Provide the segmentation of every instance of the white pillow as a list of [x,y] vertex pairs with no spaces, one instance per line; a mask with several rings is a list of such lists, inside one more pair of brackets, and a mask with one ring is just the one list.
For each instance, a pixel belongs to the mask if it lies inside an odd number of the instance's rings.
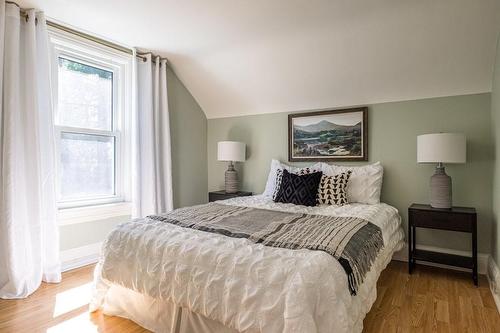
[[323,163],[323,167],[322,171],[327,175],[332,176],[350,170],[352,171],[348,184],[347,191],[347,197],[349,202],[355,202],[367,204],[376,204],[380,203],[380,198],[383,179],[383,168],[379,161],[370,165],[354,166],[329,165]]
[[282,163],[278,160],[272,159],[270,169],[267,180],[265,188],[263,195],[268,197],[272,197],[275,189],[276,183],[277,170],[281,169],[285,169],[292,173],[296,173],[301,169],[309,167],[309,168],[318,170],[318,171],[323,169],[323,163],[316,163],[310,166],[300,167],[295,167]]

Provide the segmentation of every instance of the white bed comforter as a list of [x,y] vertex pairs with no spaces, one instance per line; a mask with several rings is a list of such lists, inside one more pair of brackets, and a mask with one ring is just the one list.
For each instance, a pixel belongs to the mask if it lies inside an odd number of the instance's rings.
[[149,225],[138,220],[120,225],[112,232],[103,246],[101,257],[95,273],[95,285],[91,306],[92,311],[101,307],[111,284],[117,284],[158,299],[166,300],[240,331],[253,332],[352,332],[362,331],[362,321],[376,298],[374,288],[379,275],[390,260],[393,253],[402,247],[404,235],[397,210],[386,204],[369,205],[353,204],[340,207],[334,206],[308,207],[276,203],[262,196],[234,198],[222,203],[286,211],[339,216],[354,216],[366,219],[379,226],[383,232],[384,246],[360,288],[357,296],[351,296],[348,289],[346,273],[336,259],[322,251],[295,250],[267,247],[249,241],[180,227],[168,223]]

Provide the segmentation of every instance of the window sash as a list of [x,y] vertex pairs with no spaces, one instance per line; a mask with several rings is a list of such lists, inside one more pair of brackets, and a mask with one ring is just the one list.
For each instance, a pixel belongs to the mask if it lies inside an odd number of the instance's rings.
[[[118,125],[116,121],[118,112],[117,107],[116,108],[119,90],[119,86],[118,81],[120,77],[119,69],[112,67],[114,66],[106,65],[100,62],[78,57],[73,54],[66,52],[62,50],[58,50],[55,55],[56,61],[55,63],[57,67],[56,72],[57,78],[58,78],[59,64],[59,58],[65,59],[73,62],[92,67],[106,71],[112,73],[112,85],[111,116],[111,130],[116,130],[117,126]],[[56,113],[54,116],[54,123],[59,126],[65,126],[58,123],[60,117],[58,104],[59,100],[58,95],[58,79],[57,80],[56,79],[57,84],[55,88],[56,92]]]
[[114,180],[114,194],[110,195],[96,195],[67,199],[63,199],[60,192],[61,186],[60,181],[60,177],[57,177],[57,199],[59,208],[79,207],[86,206],[124,201],[123,191],[121,179],[123,179],[121,164],[122,166],[122,157],[121,148],[122,146],[121,133],[117,131],[108,131],[73,127],[63,126],[55,126],[57,163],[57,169],[59,173],[62,169],[61,162],[61,152],[60,150],[62,133],[79,134],[94,136],[104,136],[114,138]]

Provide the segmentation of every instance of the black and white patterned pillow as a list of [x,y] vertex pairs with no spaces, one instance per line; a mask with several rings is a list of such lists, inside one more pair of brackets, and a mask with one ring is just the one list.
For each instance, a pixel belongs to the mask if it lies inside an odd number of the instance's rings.
[[[278,169],[276,174],[275,183],[275,188],[272,197],[273,200],[275,200],[278,193],[280,189],[282,181],[283,169]],[[306,168],[302,168],[292,173],[296,174],[301,175],[313,173],[320,171],[318,170],[307,167]]]
[[273,191],[272,199],[275,200],[281,186],[282,179],[283,173],[283,169],[278,169],[276,173],[275,184],[274,193]]
[[337,205],[344,205],[349,203],[347,197],[347,189],[349,178],[351,174],[351,170],[338,174],[334,176],[328,176],[323,174],[320,183],[318,190],[317,196],[317,200],[319,204]]
[[290,203],[298,205],[311,206],[316,206],[317,200],[318,189],[322,176],[322,172],[318,172],[300,175],[288,172],[287,170],[283,170],[281,185],[274,202]]

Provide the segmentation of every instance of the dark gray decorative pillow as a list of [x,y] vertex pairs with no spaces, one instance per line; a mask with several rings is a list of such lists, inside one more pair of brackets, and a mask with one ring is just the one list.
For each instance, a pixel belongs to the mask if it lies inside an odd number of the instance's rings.
[[290,203],[298,205],[311,206],[316,206],[317,200],[318,189],[322,176],[322,172],[319,172],[301,175],[290,173],[286,170],[283,170],[281,185],[276,197],[275,202]]
[[332,176],[328,176],[323,174],[320,183],[318,190],[318,194],[317,199],[319,204],[338,205],[344,205],[349,203],[347,197],[347,187],[350,175],[352,171],[349,171]]
[[[280,189],[282,180],[283,170],[285,169],[278,169],[276,174],[275,185],[275,189],[272,196],[273,200],[275,201],[277,195]],[[293,173],[296,174],[301,175],[308,174],[317,172],[320,170],[312,169],[308,167],[300,169]]]

